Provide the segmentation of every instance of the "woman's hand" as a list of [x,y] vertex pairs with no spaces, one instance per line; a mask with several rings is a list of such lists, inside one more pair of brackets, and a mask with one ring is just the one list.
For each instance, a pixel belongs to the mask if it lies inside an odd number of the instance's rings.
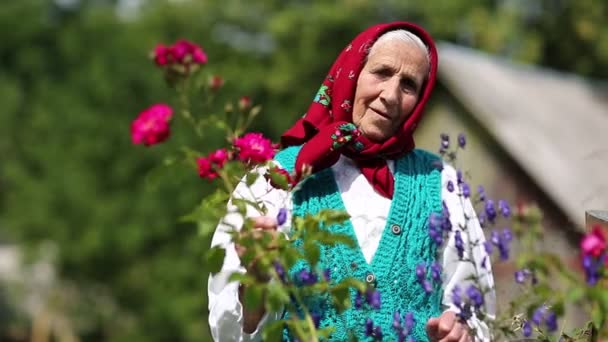
[[[245,286],[239,286],[239,300],[243,305],[243,319],[242,326],[244,332],[250,334],[254,332],[265,313],[265,309],[263,305],[253,308],[244,306],[244,296]],[[262,217],[252,218],[254,228],[251,234],[255,239],[259,239],[267,232],[273,235],[273,241],[277,238],[278,234],[277,229],[278,226],[276,218],[272,217],[264,216]],[[258,269],[257,264],[258,257],[256,257],[247,265],[243,265],[246,269],[248,273],[252,274],[260,281],[265,282],[269,280],[269,274]],[[246,248],[240,245],[236,244],[235,247],[238,255],[241,260],[247,251]],[[277,247],[273,244],[267,246],[267,249],[273,249]]]
[[447,310],[439,317],[432,317],[427,321],[426,330],[431,342],[466,342],[473,341],[469,334],[467,325],[459,321],[454,312]]
[[[277,229],[278,227],[276,217],[262,216],[260,217],[252,218],[253,224],[253,229],[250,234],[255,239],[261,239],[265,234],[270,233],[273,237],[272,241],[275,241],[278,235]],[[257,262],[260,256],[256,256],[248,265],[243,265],[247,271],[249,273],[255,276],[259,281],[269,281],[269,275],[265,272],[261,271],[257,266]],[[238,257],[242,260],[244,255],[247,253],[247,249],[243,246],[236,244],[235,246]],[[276,244],[272,243],[265,248],[268,250],[276,249]]]

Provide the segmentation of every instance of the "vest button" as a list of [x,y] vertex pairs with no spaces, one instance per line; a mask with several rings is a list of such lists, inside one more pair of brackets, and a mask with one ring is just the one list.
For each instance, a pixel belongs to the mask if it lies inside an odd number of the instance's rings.
[[376,276],[372,273],[368,273],[366,276],[365,280],[367,284],[368,284],[375,287],[376,283]]
[[394,224],[391,226],[391,230],[393,234],[398,235],[400,234],[402,230],[400,226],[396,224]]

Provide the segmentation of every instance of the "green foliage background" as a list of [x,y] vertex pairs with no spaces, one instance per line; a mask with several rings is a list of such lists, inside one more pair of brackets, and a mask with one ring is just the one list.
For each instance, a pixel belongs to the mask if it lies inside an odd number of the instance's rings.
[[[125,9],[126,1],[80,0],[67,1],[24,0],[4,1],[0,9],[0,177],[0,241],[16,243],[35,257],[41,243],[52,241],[57,245],[57,269],[62,280],[50,310],[68,318],[72,330],[84,341],[209,341],[206,319],[206,274],[201,255],[210,242],[198,238],[195,225],[178,223],[178,218],[192,209],[209,190],[209,185],[197,178],[196,171],[157,167],[159,156],[171,146],[147,148],[130,144],[129,125],[138,112],[153,103],[175,101],[147,54],[159,42],[170,43],[182,37],[201,44],[209,56],[208,71],[222,75],[227,81],[223,94],[246,95],[265,107],[254,128],[275,138],[305,110],[335,56],[357,32],[376,22],[406,19],[423,25],[439,40],[452,41],[528,63],[533,63],[599,78],[608,78],[608,3],[601,0],[439,0],[417,1],[389,0],[376,1],[234,0],[176,1],[142,0],[136,9]],[[31,330],[29,320],[11,306],[12,297],[0,293],[0,340],[26,340]],[[217,147],[223,137],[211,134],[194,146],[205,152]]]

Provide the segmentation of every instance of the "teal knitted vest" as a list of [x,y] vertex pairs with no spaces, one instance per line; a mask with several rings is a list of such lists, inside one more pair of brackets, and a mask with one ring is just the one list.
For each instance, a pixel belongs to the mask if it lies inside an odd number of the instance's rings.
[[[375,287],[381,294],[381,307],[378,311],[364,305],[361,309],[350,308],[339,314],[327,298],[308,298],[306,304],[309,310],[320,316],[320,328],[331,326],[335,329],[329,341],[347,341],[355,338],[360,341],[373,341],[372,337],[365,337],[365,322],[368,317],[372,319],[375,326],[381,326],[384,341],[397,341],[397,332],[392,326],[394,314],[397,310],[402,315],[412,311],[416,323],[409,336],[413,337],[415,341],[428,341],[425,328],[428,318],[441,315],[442,286],[435,283],[433,292],[427,295],[417,280],[415,269],[419,263],[424,262],[429,265],[436,260],[436,247],[428,233],[428,218],[432,212],[441,212],[441,172],[437,166],[440,160],[430,153],[417,149],[396,161],[394,171],[395,191],[387,221],[379,246],[369,265],[358,246],[352,249],[340,244],[333,247],[323,248],[318,268],[331,270],[331,282],[338,282],[347,277],[354,277],[363,281],[373,274]],[[307,178],[301,189],[293,193],[293,216],[318,213],[322,209],[346,210],[332,171],[328,168]],[[279,152],[274,159],[291,173],[300,147],[289,147]],[[358,241],[351,223],[347,221],[343,224],[327,227],[330,231],[349,235],[353,240]],[[289,272],[292,276],[307,266],[304,261],[296,264]],[[289,333],[285,331],[283,340],[291,340]],[[356,293],[351,288],[351,300],[353,304]],[[288,318],[286,313],[283,318]]]

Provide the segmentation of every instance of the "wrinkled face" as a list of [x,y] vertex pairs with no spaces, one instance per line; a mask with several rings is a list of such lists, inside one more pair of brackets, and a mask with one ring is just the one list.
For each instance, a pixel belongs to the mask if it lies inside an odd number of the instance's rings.
[[353,122],[367,138],[375,142],[383,142],[396,133],[410,114],[418,101],[425,78],[429,72],[429,67],[426,54],[421,48],[414,44],[398,40],[388,40],[375,43],[371,50],[368,59],[359,76],[353,106]]

